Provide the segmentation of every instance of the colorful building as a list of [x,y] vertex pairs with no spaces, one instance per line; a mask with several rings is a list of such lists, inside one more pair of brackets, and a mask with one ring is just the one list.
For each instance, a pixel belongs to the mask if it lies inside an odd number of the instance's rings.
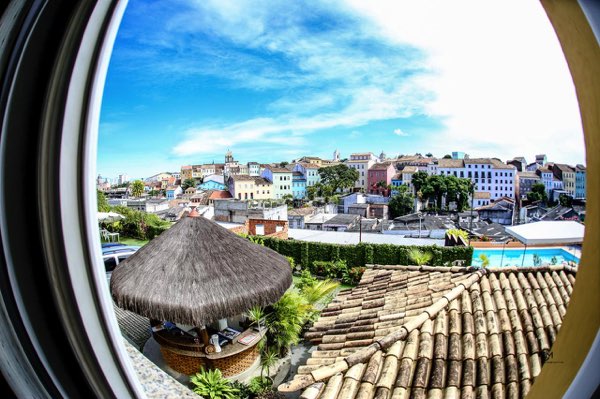
[[575,169],[576,173],[576,179],[575,198],[580,199],[586,199],[586,168],[584,165],[578,164]]
[[542,167],[537,169],[536,172],[540,177],[541,179],[541,183],[544,184],[548,198],[551,198],[553,188],[553,184],[554,176],[552,170],[546,167]]
[[567,192],[573,199],[576,195],[576,173],[575,169],[568,165],[555,163],[552,168],[553,173],[555,178],[561,181],[563,185],[562,189]]
[[[380,194],[385,196],[389,196],[391,190],[387,189],[387,185],[391,185],[392,179],[396,173],[395,167],[392,162],[376,163],[368,169],[368,192],[372,194]],[[386,187],[380,187],[378,183],[383,183]]]
[[167,200],[171,200],[175,199],[183,193],[181,186],[170,186],[166,187],[166,198]]
[[182,181],[184,181],[188,179],[192,179],[192,165],[184,165],[186,166],[181,166],[181,170],[180,177]]
[[292,194],[295,199],[304,199],[306,196],[306,192],[307,180],[301,172],[292,172]]
[[286,195],[293,195],[292,186],[292,170],[287,169],[273,166],[267,165],[262,172],[261,176],[271,182],[273,186],[273,199],[282,199]]
[[358,170],[359,176],[355,184],[355,188],[361,189],[366,192],[368,192],[369,183],[368,182],[368,172],[371,167],[377,162],[377,158],[372,152],[365,153],[354,153],[350,155],[350,159],[346,163],[348,167]]
[[232,196],[234,198],[242,200],[254,200],[269,199],[273,198],[273,184],[264,178],[245,175],[234,175],[229,177],[228,182],[228,189]]
[[306,180],[306,187],[313,186],[321,181],[320,176],[318,172],[319,166],[314,164],[299,162],[294,165],[293,172],[301,172]]

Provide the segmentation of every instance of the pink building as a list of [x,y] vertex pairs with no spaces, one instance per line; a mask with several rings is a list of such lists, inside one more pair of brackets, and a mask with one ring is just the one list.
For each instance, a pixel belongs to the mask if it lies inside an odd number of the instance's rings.
[[378,182],[384,182],[386,186],[390,185],[393,177],[396,172],[394,165],[390,162],[384,162],[375,164],[369,168],[368,173],[368,193],[375,194],[381,194],[387,196],[390,194],[390,190],[385,187],[378,186]]

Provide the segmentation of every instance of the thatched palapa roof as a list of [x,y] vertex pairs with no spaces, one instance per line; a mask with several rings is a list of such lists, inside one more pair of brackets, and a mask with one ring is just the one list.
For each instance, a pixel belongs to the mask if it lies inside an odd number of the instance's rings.
[[286,259],[272,250],[255,244],[202,217],[185,217],[139,250],[116,268],[112,275],[110,284],[112,295],[118,306],[153,319],[170,321],[190,325],[200,326],[218,319],[238,315],[255,305],[264,306],[276,302],[292,283],[291,269]]

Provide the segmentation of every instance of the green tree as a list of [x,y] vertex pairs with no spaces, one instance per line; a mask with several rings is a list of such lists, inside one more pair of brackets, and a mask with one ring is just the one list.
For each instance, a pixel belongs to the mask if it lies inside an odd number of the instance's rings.
[[469,208],[469,201],[470,197],[474,192],[474,184],[470,179],[466,178],[459,178],[458,188],[456,201],[457,205],[457,211],[461,212],[468,208]]
[[338,165],[319,168],[318,172],[321,178],[321,182],[325,185],[330,185],[334,192],[339,189],[352,188],[359,177],[359,173],[355,168],[351,168],[344,164],[340,164]]
[[293,203],[293,195],[289,194],[285,194],[282,198],[286,204],[286,205],[291,206]]
[[333,196],[334,190],[332,186],[328,184],[325,184],[321,185],[320,193],[323,198],[324,196],[324,198],[327,203],[332,196]]
[[279,166],[282,168],[284,168],[290,163],[286,161],[282,161],[284,162],[280,162]]
[[571,207],[572,205],[572,197],[564,193],[559,195],[559,202],[561,206],[566,207]]
[[101,212],[109,212],[111,207],[109,205],[105,195],[102,191],[97,190],[97,197],[98,211]]
[[443,159],[452,159],[452,156],[448,154],[444,155]]
[[136,180],[131,183],[130,187],[132,196],[136,197],[140,197],[143,194],[144,190],[144,185],[142,181],[140,180]]
[[428,176],[427,172],[421,171],[417,171],[419,172],[414,173],[412,177],[411,182],[415,190],[415,193],[421,190],[422,188],[426,183]]
[[312,185],[314,186],[308,186],[306,189],[307,196],[309,200],[313,200],[318,196],[318,192],[319,188],[317,185]]
[[184,191],[187,189],[191,187],[195,187],[196,183],[196,182],[194,179],[190,178],[183,180],[182,186],[181,186]]
[[425,186],[421,190],[424,196],[435,200],[435,208],[439,210],[442,208],[442,202],[444,194],[447,192],[447,187],[446,183],[445,176],[437,175],[432,175],[427,178]]
[[429,152],[430,153],[426,153],[425,156],[429,158],[433,157],[433,154]]
[[530,202],[541,201],[545,203],[548,202],[546,191],[544,184],[540,183],[537,183],[532,185],[531,190],[528,194],[527,192],[527,198]]
[[393,218],[411,213],[413,210],[414,197],[409,191],[407,185],[402,185],[397,188],[398,194],[391,198],[388,205],[391,219]]

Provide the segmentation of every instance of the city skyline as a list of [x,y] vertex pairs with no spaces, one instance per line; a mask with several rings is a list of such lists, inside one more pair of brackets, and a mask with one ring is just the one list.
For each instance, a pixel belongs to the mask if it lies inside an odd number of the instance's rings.
[[[329,159],[336,148],[346,157],[352,152],[385,151],[389,156],[430,152],[439,157],[454,151],[464,151],[474,157],[498,157],[504,161],[522,155],[531,163],[535,154],[546,153],[551,161],[585,164],[581,126],[573,86],[557,40],[540,5],[534,2],[478,3],[467,2],[411,4],[379,3],[375,6],[352,1],[333,5],[315,3],[310,7],[256,3],[249,9],[246,3],[130,2],[118,34],[107,78],[99,135],[98,173],[110,177],[124,172],[133,177],[145,177],[161,171],[175,171],[183,164],[221,162],[227,148],[241,161],[276,162],[312,155]],[[481,17],[474,19],[460,9],[465,7]],[[502,29],[506,20],[511,20],[511,30]]]

